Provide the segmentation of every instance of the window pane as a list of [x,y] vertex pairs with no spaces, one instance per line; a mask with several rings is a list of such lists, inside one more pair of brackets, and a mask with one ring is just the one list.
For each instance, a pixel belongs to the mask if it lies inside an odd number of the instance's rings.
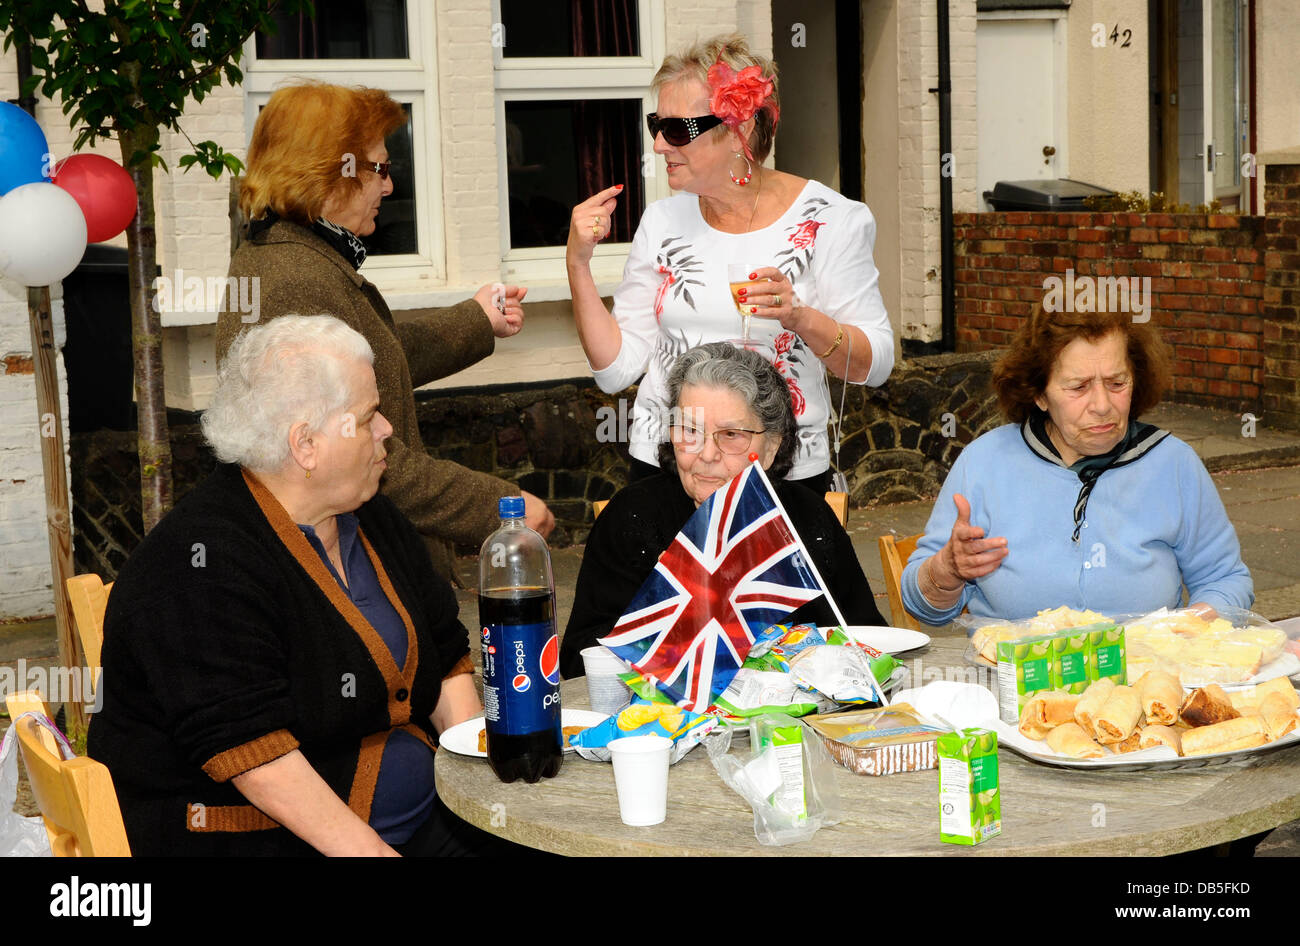
[[314,0],[315,15],[277,13],[272,16],[278,28],[274,34],[256,34],[256,50],[258,59],[408,59],[406,0]]
[[370,255],[380,256],[384,255],[411,254],[418,252],[415,182],[413,158],[413,133],[410,104],[403,104],[409,120],[385,139],[391,164],[390,175],[394,188],[392,193],[381,202],[374,233],[363,239]]
[[540,3],[535,0],[501,0],[502,21],[505,28],[503,55],[510,58],[533,57],[640,56],[637,8],[637,0],[552,0]]
[[630,242],[645,205],[645,188],[641,170],[643,109],[641,99],[603,99],[575,101],[509,101],[505,102],[510,227],[512,248],[565,245],[573,206],[599,190],[620,183],[626,185],[614,216],[609,242]]

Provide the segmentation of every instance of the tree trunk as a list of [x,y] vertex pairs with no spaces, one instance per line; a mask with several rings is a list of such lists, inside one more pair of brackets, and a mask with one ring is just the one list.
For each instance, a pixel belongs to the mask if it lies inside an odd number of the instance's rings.
[[171,508],[173,496],[172,463],[165,403],[161,316],[153,304],[156,296],[157,255],[152,164],[148,160],[132,164],[132,156],[139,153],[150,154],[159,137],[157,126],[146,120],[131,129],[120,132],[119,137],[124,167],[134,180],[139,209],[127,229],[129,282],[132,328],[133,356],[137,406],[138,451],[140,464],[143,528],[146,535]]

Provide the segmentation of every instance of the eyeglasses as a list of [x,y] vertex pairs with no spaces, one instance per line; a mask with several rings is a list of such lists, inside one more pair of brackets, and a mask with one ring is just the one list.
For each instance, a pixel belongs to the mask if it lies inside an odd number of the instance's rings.
[[646,116],[647,127],[653,139],[661,132],[668,144],[678,147],[688,144],[705,131],[723,123],[722,119],[712,115],[682,118],[661,118],[655,113],[651,113]]
[[750,447],[753,437],[764,432],[737,428],[721,428],[709,434],[694,427],[674,424],[669,427],[670,440],[674,448],[687,453],[698,453],[703,450],[707,440],[711,438],[720,452],[733,455],[745,453]]
[[392,162],[364,162],[361,166],[379,175],[380,179],[388,179]]

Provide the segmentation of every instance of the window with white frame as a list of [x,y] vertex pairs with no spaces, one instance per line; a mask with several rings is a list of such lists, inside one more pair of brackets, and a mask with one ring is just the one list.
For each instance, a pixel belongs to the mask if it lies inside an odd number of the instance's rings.
[[432,55],[436,48],[432,5],[414,0],[314,0],[314,14],[277,15],[277,32],[251,37],[245,51],[246,132],[250,137],[257,113],[277,86],[299,77],[346,85],[382,88],[404,107],[409,121],[386,139],[394,191],[382,202],[375,233],[367,239],[367,271],[381,270],[390,277],[441,278],[445,277],[441,198],[436,76]]
[[571,0],[542,4],[529,0],[492,0],[496,29],[494,56],[500,189],[502,254],[507,277],[520,280],[563,278],[562,261],[572,207],[602,189],[624,183],[609,240],[597,248],[593,266],[598,276],[617,276],[646,203],[669,192],[657,169],[644,116],[654,109],[648,86],[664,55],[664,0]]

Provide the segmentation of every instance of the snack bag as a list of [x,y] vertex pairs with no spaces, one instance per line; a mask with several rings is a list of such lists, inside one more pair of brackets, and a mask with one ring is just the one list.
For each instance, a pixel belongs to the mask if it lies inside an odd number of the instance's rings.
[[887,703],[886,699],[872,668],[872,662],[865,651],[857,647],[825,645],[808,648],[796,656],[791,663],[790,677],[801,688],[820,693],[834,702],[852,704],[871,702]]
[[[640,735],[657,735],[673,740],[669,763],[677,762],[719,723],[714,717],[688,711],[667,701],[649,701],[637,694],[630,705],[615,715],[571,737],[569,743],[581,757],[593,761],[611,761],[607,743],[618,738]],[[646,685],[654,687],[642,678]]]

